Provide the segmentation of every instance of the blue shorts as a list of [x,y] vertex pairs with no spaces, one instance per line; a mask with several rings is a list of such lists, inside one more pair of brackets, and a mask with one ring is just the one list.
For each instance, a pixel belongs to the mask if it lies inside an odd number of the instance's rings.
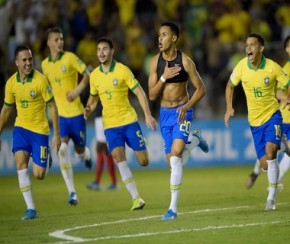
[[21,128],[22,127],[14,127],[13,132],[13,140],[12,151],[14,155],[17,151],[25,151],[29,153],[32,157],[34,163],[41,167],[46,168],[47,164],[48,153],[49,147],[49,136],[33,132],[29,130]]
[[287,141],[290,140],[290,124],[283,123],[282,126],[282,134],[285,134],[287,138]]
[[265,154],[266,152],[266,144],[267,142],[271,142],[279,146],[279,148],[280,148],[282,128],[282,118],[281,113],[278,109],[278,111],[273,114],[273,115],[267,122],[260,126],[250,126],[253,137],[256,152],[258,159],[262,158]]
[[192,108],[188,110],[187,109],[186,117],[185,121],[181,124],[178,123],[178,119],[179,113],[177,112],[177,108],[182,106],[184,105],[180,105],[178,106],[173,108],[169,108],[161,107],[160,110],[160,127],[162,136],[164,141],[165,153],[165,154],[169,154],[171,151],[171,147],[175,139],[180,139],[184,141],[186,143],[188,143],[188,139],[191,129],[191,122],[193,119],[193,110]]
[[125,147],[125,143],[131,148],[135,151],[142,151],[146,150],[146,147],[145,140],[142,133],[140,126],[138,122],[135,122],[130,124],[118,127],[113,128],[105,129],[104,133],[105,133],[107,143],[110,154],[112,152],[114,148],[119,147]]
[[80,147],[85,147],[86,141],[86,128],[84,116],[81,113],[81,115],[69,118],[61,117],[60,115],[59,119],[60,133],[61,138],[67,137],[72,139],[75,145],[76,145]]

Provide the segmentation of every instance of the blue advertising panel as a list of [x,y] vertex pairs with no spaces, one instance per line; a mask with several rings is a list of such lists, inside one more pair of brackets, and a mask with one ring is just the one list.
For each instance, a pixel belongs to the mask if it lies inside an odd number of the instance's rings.
[[[198,121],[193,124],[193,128],[201,128],[203,136],[208,142],[210,149],[209,153],[204,153],[198,148],[193,149],[190,159],[186,167],[222,166],[241,165],[250,164],[254,165],[256,157],[251,134],[247,120],[248,119],[243,118],[239,119],[232,119],[230,122],[230,128],[225,128],[223,120],[214,120]],[[145,123],[141,123],[143,133],[147,140],[149,153],[150,164],[147,168],[151,169],[158,168],[164,168],[168,167],[163,148],[163,141],[159,129],[154,132],[148,129]],[[15,164],[11,150],[12,136],[12,129],[7,129],[1,134],[2,147],[0,153],[0,175],[12,174],[16,174],[16,169]],[[87,138],[88,146],[91,151],[93,162],[95,162],[95,137],[94,126],[90,124],[87,127]],[[73,165],[75,171],[80,170],[86,170],[84,165],[82,162],[78,162],[74,154],[72,142],[69,145],[70,155]],[[127,147],[127,157],[130,167],[135,168],[144,168],[139,165],[132,150]],[[53,152],[53,165],[51,169],[52,172],[60,172],[58,158],[55,152]]]

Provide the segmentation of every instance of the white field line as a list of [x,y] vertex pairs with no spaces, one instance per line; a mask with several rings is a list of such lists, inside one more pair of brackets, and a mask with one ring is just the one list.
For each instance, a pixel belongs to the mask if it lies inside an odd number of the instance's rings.
[[[114,239],[118,239],[131,238],[145,236],[151,236],[163,234],[171,234],[185,232],[197,231],[214,230],[232,228],[238,228],[255,226],[281,223],[286,221],[257,222],[255,223],[241,224],[237,224],[217,226],[208,226],[199,228],[183,229],[167,231],[153,232],[139,233],[127,235],[117,235],[107,236],[95,238],[85,238],[75,237],[64,233],[68,232],[81,229],[96,227],[100,226],[118,224],[128,222],[136,221],[140,221],[155,218],[161,218],[162,215],[157,215],[153,216],[148,216],[139,218],[131,219],[125,219],[116,221],[108,222],[104,222],[96,224],[87,225],[79,226],[62,230],[58,230],[53,232],[50,232],[49,235],[50,236],[64,240],[56,243],[58,244],[65,243],[86,242],[91,241],[96,241]],[[205,209],[199,210],[180,213],[177,215],[191,214],[195,214],[207,212],[222,211],[227,211],[232,210],[249,208],[251,206],[238,206],[236,207],[223,208],[211,209]]]

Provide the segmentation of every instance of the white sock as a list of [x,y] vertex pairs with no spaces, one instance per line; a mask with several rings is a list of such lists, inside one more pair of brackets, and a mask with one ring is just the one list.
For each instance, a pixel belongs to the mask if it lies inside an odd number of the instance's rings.
[[275,200],[275,198],[277,190],[277,185],[279,174],[279,166],[277,161],[277,157],[276,159],[270,160],[266,160],[268,165],[268,169],[267,173],[269,186],[269,192],[267,200]]
[[121,161],[123,162],[118,162],[117,164],[121,177],[121,178],[130,194],[133,200],[139,197],[139,194],[137,190],[133,176],[131,171],[128,165],[127,161]]
[[21,191],[28,209],[35,209],[35,207],[32,195],[32,188],[30,179],[29,175],[28,168],[20,170],[17,170],[19,185]]
[[178,157],[174,156],[171,156],[170,158],[171,172],[170,182],[171,196],[171,201],[169,209],[172,209],[173,212],[177,213],[177,205],[179,197],[180,190],[182,182],[183,170],[182,163],[182,159]]
[[72,164],[70,158],[68,154],[68,145],[65,143],[61,143],[61,145],[58,153],[60,161],[60,166],[63,178],[67,187],[69,194],[72,192],[76,192],[74,185],[74,182]]
[[259,175],[261,173],[262,169],[262,168],[258,159],[257,159],[255,164],[253,172],[257,175]]
[[86,148],[85,146],[85,150],[84,152],[79,154],[77,153],[75,153],[77,158],[81,161],[88,160],[91,158],[90,151],[87,146]]
[[280,183],[286,172],[287,173],[289,171],[290,167],[290,157],[285,153],[284,153],[280,163],[279,166],[279,177],[278,182]]

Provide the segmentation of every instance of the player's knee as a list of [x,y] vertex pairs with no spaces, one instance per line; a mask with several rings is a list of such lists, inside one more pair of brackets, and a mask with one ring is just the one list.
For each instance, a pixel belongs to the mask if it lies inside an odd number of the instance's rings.
[[139,161],[141,166],[146,166],[150,163],[149,162],[148,158],[144,158],[146,159],[141,159],[143,160]]
[[183,151],[173,149],[172,151],[171,149],[171,156],[173,156],[180,157],[181,159],[183,152]]
[[35,178],[39,180],[41,180],[45,178],[45,170],[37,170],[33,172]]
[[147,166],[149,164],[149,160],[147,154],[145,153],[146,154],[141,154],[140,156],[140,153],[137,157],[139,162],[141,166]]

